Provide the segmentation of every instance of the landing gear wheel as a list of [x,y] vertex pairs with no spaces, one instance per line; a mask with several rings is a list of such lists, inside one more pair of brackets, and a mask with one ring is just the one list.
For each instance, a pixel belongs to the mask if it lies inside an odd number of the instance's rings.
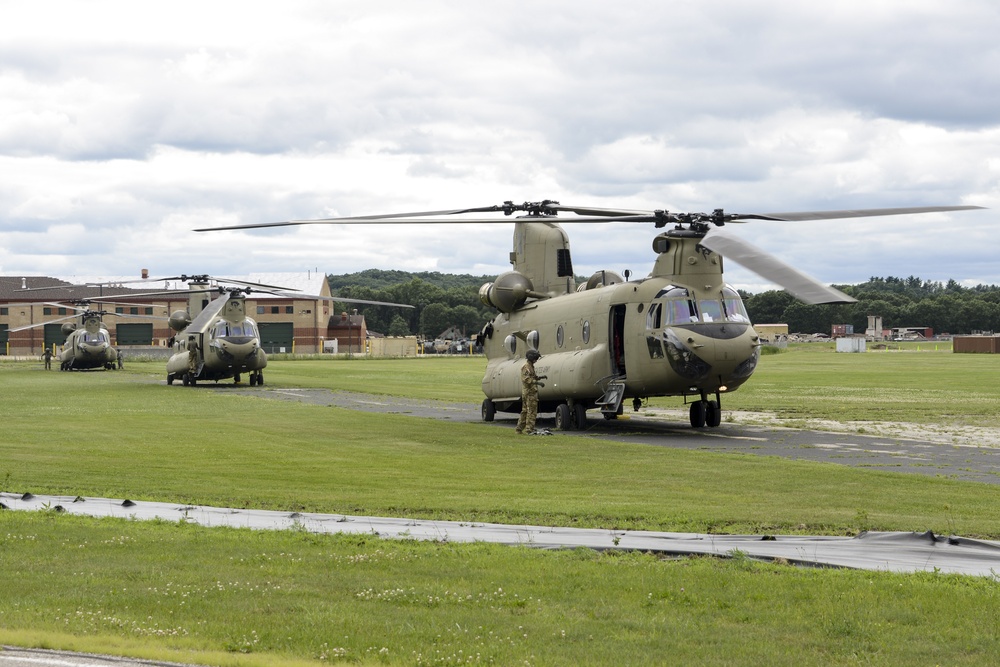
[[170,373],[168,373],[167,378],[167,382],[168,386],[173,384],[175,378],[174,374]]
[[698,400],[690,404],[690,423],[693,428],[701,428],[706,425],[707,401]]
[[572,424],[574,429],[580,430],[584,430],[587,424],[586,407],[581,403],[575,403],[572,409]]
[[189,386],[190,382],[190,375],[186,372],[182,377],[182,382],[183,386]]
[[264,379],[263,372],[258,370],[257,375],[257,386],[263,386],[264,384]]
[[251,387],[255,387],[257,383],[256,374],[252,372],[249,376],[249,383]]
[[495,417],[496,410],[495,409],[495,405],[491,399],[487,398],[483,400],[481,408],[482,420],[485,422],[493,422]]
[[184,380],[183,382],[184,386],[196,386],[196,377],[189,372],[184,375]]
[[571,417],[571,413],[569,405],[565,403],[562,403],[557,406],[555,414],[555,423],[557,430],[561,430],[566,431],[572,429]]
[[713,428],[718,427],[721,422],[721,409],[718,401],[713,400],[707,401],[706,408],[705,422],[706,426]]

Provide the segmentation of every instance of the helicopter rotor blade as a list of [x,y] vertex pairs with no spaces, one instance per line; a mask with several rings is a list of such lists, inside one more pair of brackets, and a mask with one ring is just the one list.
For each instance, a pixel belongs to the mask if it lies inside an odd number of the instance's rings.
[[82,313],[75,313],[75,314],[43,322],[22,326],[17,328],[9,329],[10,333],[41,327],[46,325],[75,319],[81,317]]
[[712,233],[702,239],[700,244],[708,249],[736,262],[778,285],[801,301],[809,305],[839,303],[854,303],[855,299],[834,288],[820,282],[754,245],[738,237],[720,233]]
[[295,292],[281,291],[280,292],[264,290],[258,290],[258,291],[280,297],[287,298],[316,300],[351,303],[357,303],[369,305],[386,306],[409,308],[414,308],[415,306],[408,304],[358,299],[334,296],[328,297]]
[[[356,224],[360,223],[375,224],[386,224],[411,222],[415,220],[400,220],[407,218],[413,219],[431,216],[441,216],[458,215],[466,213],[497,212],[505,210],[501,206],[493,205],[493,206],[446,210],[374,215],[286,221],[201,228],[192,230],[198,232],[249,229],[320,224]],[[447,222],[461,222],[456,219]]]
[[745,220],[755,219],[779,221],[801,221],[885,216],[915,214],[934,212],[945,212],[984,209],[980,206],[928,206],[922,207],[888,208],[793,212],[735,215],[735,218]]
[[205,325],[214,320],[227,304],[233,293],[226,292],[212,301],[195,317],[192,320],[185,329],[177,334],[179,335],[188,330],[196,331],[202,329]]

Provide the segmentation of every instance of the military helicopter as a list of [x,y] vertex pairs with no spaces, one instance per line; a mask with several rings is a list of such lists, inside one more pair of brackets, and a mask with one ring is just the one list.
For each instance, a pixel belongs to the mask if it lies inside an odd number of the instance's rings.
[[[188,310],[176,310],[169,316],[168,325],[175,332],[171,339],[173,353],[167,361],[167,384],[171,385],[179,378],[184,386],[195,386],[198,381],[216,381],[231,378],[239,385],[243,374],[248,374],[250,386],[264,386],[263,370],[267,365],[267,355],[261,347],[259,329],[255,320],[247,316],[245,301],[248,295],[254,292],[265,293],[283,297],[306,297],[310,299],[350,301],[367,304],[412,307],[404,304],[333,298],[297,294],[290,288],[238,280],[202,275],[185,275],[128,282],[152,283],[176,281],[188,282],[189,290],[149,293],[158,296],[169,294],[185,294],[189,296]],[[229,283],[236,286],[228,286],[221,283]],[[209,301],[208,295],[216,296]]]
[[[108,312],[90,309],[91,300],[77,300],[65,303],[45,302],[50,305],[62,308],[71,308],[78,311],[72,315],[10,330],[14,332],[62,322],[61,332],[66,338],[59,354],[60,370],[85,370],[102,368],[110,370],[116,368],[118,353],[112,345],[108,330],[102,319]],[[79,323],[67,321],[79,318]],[[114,304],[102,300],[100,304]]]
[[[598,409],[606,420],[622,415],[624,400],[631,398],[634,411],[649,397],[680,396],[689,406],[689,418],[692,428],[720,426],[722,395],[736,390],[750,378],[758,364],[761,341],[750,321],[738,292],[723,281],[723,257],[731,259],[775,283],[807,304],[853,302],[851,297],[808,276],[748,242],[716,230],[730,223],[751,220],[799,221],[971,210],[978,206],[945,206],[729,215],[719,208],[710,213],[683,213],[570,206],[547,200],[463,209],[240,225],[194,230],[205,231],[314,224],[496,223],[503,218],[466,218],[463,214],[483,213],[524,214],[515,219],[511,262],[514,268],[481,287],[480,299],[499,312],[478,335],[488,361],[483,381],[482,420],[491,422],[498,411],[515,413],[521,410],[520,373],[528,349],[542,353],[535,370],[547,378],[539,392],[539,412],[554,412],[557,429],[584,429],[588,409]],[[654,265],[648,276],[632,281],[612,271],[599,271],[578,287],[574,278],[568,236],[559,223],[651,223],[658,229],[670,227],[653,239]]]

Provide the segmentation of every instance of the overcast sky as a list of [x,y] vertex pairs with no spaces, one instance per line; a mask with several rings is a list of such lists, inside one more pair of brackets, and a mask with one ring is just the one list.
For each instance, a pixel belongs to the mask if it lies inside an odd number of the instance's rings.
[[[194,227],[452,208],[555,198],[563,204],[696,211],[764,212],[932,205],[982,205],[987,211],[842,221],[746,224],[736,233],[825,282],[854,283],[881,275],[1000,285],[1000,4],[993,0],[842,0],[826,3],[780,0],[520,1],[194,2],[94,1],[5,3],[0,30],[0,275],[164,275],[198,272],[221,276],[263,271],[351,272],[371,268],[491,274],[506,270],[513,226],[383,227],[310,226],[251,232],[192,233]],[[567,225],[577,274],[609,269],[645,275],[652,266],[652,227],[610,224],[597,226]],[[729,262],[729,282],[755,291],[766,283]]]

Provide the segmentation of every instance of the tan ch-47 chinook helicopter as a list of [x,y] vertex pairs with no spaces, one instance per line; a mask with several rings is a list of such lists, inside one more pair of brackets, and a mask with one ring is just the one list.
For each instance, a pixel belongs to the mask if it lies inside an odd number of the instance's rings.
[[[66,371],[71,370],[114,369],[118,360],[117,350],[111,345],[111,340],[107,327],[102,320],[108,311],[92,310],[89,306],[96,301],[101,305],[114,305],[115,302],[96,299],[71,300],[65,303],[45,302],[49,305],[61,308],[70,308],[78,312],[71,315],[27,326],[15,328],[12,332],[41,327],[63,321],[61,332],[66,338],[59,353],[60,370]],[[119,313],[117,317],[130,317]],[[67,320],[79,319],[79,323]],[[9,304],[13,306],[22,304]]]
[[[207,231],[312,224],[369,224],[496,223],[503,218],[467,218],[462,214],[517,213],[510,258],[513,269],[480,288],[480,300],[500,312],[479,333],[488,362],[482,384],[482,419],[492,422],[497,411],[515,413],[521,410],[520,373],[526,351],[533,349],[541,353],[536,372],[547,377],[539,391],[539,412],[554,412],[558,430],[584,428],[587,409],[599,409],[605,419],[614,419],[621,414],[624,401],[630,398],[636,411],[648,397],[681,396],[688,405],[692,427],[717,427],[721,422],[722,395],[737,389],[749,379],[757,366],[761,342],[750,321],[738,292],[723,281],[723,257],[731,259],[776,284],[807,304],[853,302],[853,298],[804,274],[750,243],[712,228],[749,220],[799,221],[971,210],[978,206],[944,206],[756,214],[684,213],[564,206],[554,201],[509,203],[477,208],[241,225],[194,230]],[[599,271],[579,287],[574,280],[568,237],[559,223],[651,223],[657,228],[670,227],[653,239],[654,265],[647,277],[630,281],[611,271]]]

